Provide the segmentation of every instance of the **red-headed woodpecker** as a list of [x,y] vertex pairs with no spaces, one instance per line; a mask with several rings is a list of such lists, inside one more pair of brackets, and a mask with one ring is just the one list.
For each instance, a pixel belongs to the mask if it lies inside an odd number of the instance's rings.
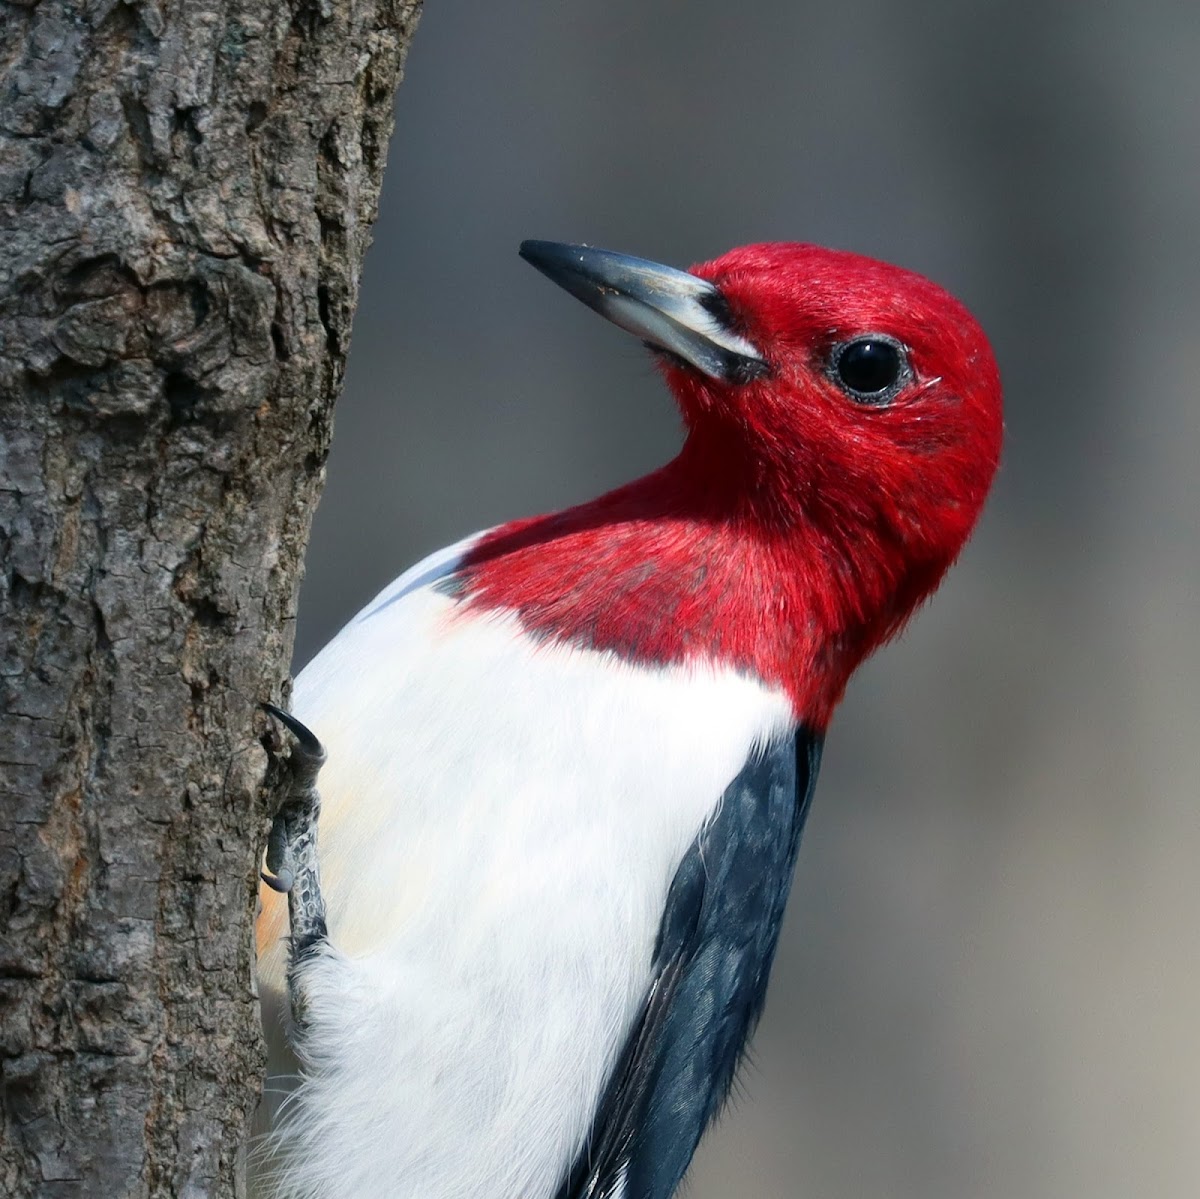
[[295,718],[271,709],[296,734],[294,792],[272,829],[259,937],[260,985],[270,1056],[255,1187],[292,1199],[670,1199],[723,1098],[759,1014],[827,722],[857,664],[901,627],[957,556],[977,519],[998,463],[1002,429],[1000,379],[985,336],[961,304],[921,276],[862,257],[800,244],[752,244],[686,272],[587,247],[527,241],[521,255],[557,283],[650,346],[682,411],[687,435],[678,457],[657,472],[574,509],[499,526],[431,556],[383,591],[303,670],[294,687]]

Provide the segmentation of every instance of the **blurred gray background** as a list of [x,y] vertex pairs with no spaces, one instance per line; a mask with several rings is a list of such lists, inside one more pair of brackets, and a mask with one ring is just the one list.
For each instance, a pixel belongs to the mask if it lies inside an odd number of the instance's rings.
[[609,0],[563,3],[430,0],[408,65],[375,244],[368,258],[350,371],[302,598],[297,667],[381,586],[421,554],[484,525],[582,500],[665,461],[679,440],[674,408],[639,347],[518,261],[523,236],[594,242],[683,266],[749,240],[811,240],[887,258],[927,273],[963,297],[990,332],[1006,379],[1008,432],[1005,461],[991,506],[965,559],[905,638],[862,670],[834,723],[763,1025],[737,1100],[696,1159],[692,1199],[1109,1199],[1193,1199],[1200,1194],[1200,490],[1196,462],[1200,446],[1200,7],[1193,3],[908,4]]

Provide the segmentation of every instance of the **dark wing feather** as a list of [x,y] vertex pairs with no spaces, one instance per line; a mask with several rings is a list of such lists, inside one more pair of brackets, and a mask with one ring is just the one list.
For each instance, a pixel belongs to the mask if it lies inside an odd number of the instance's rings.
[[606,1087],[587,1145],[558,1191],[556,1199],[670,1199],[683,1176],[703,1132],[724,1101],[747,1040],[760,1015],[801,834],[815,784],[822,743],[819,735],[803,729],[751,760],[725,791],[719,806],[686,855],[671,885],[656,950],[654,979],[639,1018]]

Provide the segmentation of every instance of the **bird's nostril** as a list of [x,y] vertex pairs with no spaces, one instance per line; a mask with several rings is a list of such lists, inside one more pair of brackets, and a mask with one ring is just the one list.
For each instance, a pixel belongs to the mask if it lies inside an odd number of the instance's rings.
[[715,288],[701,297],[699,303],[712,317],[726,327],[732,329],[736,323],[732,310],[724,294]]

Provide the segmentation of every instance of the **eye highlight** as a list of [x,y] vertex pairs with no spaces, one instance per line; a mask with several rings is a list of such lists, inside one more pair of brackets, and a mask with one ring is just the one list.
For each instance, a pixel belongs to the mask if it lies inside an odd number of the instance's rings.
[[886,405],[913,376],[904,347],[893,338],[882,334],[868,334],[836,346],[830,359],[830,376],[855,402],[877,405]]

